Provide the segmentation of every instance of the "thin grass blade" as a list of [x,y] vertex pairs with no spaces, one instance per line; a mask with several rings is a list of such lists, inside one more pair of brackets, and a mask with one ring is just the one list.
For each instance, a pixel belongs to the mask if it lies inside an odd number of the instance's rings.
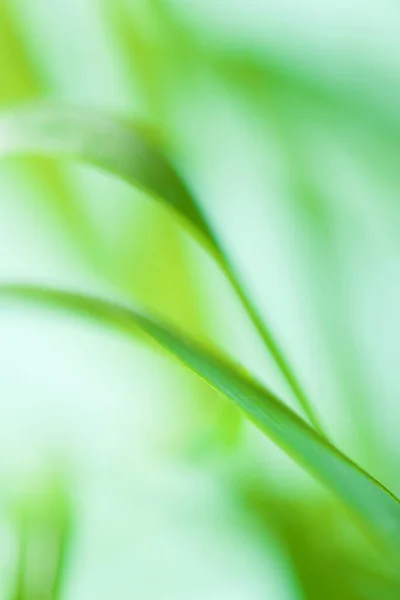
[[387,542],[386,546],[398,556],[400,547],[400,503],[391,493],[332,445],[268,390],[228,359],[201,346],[187,337],[152,318],[129,307],[105,300],[76,293],[26,285],[4,284],[0,286],[0,296],[3,301],[12,300],[28,301],[64,310],[70,313],[82,316],[132,335],[141,332],[217,390],[232,400],[251,420],[296,461],[337,494],[363,525],[365,530],[375,539]]
[[0,118],[0,156],[19,155],[38,155],[80,159],[115,175],[133,185],[141,188],[180,214],[200,236],[221,266],[248,315],[304,413],[317,430],[323,431],[319,418],[293,369],[286,358],[271,329],[250,298],[227,253],[203,215],[201,210],[181,178],[156,144],[153,136],[143,126],[92,111],[36,105],[13,110]]

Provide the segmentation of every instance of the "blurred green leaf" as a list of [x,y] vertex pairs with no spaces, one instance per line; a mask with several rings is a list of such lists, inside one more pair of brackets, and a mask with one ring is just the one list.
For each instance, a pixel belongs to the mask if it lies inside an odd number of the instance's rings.
[[14,526],[18,539],[18,548],[14,573],[14,580],[11,593],[10,600],[60,600],[64,589],[66,572],[72,531],[72,509],[68,491],[63,480],[58,477],[53,477],[40,488],[24,495],[15,502],[12,507]]
[[19,101],[36,96],[41,93],[41,83],[37,72],[30,62],[17,30],[14,25],[7,2],[1,2],[0,8],[0,101],[3,105],[7,103]]
[[322,431],[318,418],[308,398],[269,327],[254,305],[222,246],[202,213],[201,209],[173,167],[157,146],[154,135],[141,126],[95,112],[65,108],[52,108],[45,105],[15,109],[0,118],[0,156],[28,154],[73,158],[79,158],[118,176],[127,182],[142,188],[178,212],[206,242],[219,262],[252,321],[303,410],[315,427]]
[[347,600],[396,600],[400,594],[400,583],[398,570],[391,568],[378,549],[367,546],[334,498],[310,498],[306,500],[277,492],[273,485],[263,481],[244,482],[243,478],[235,484],[239,494],[239,501],[254,520],[258,529],[267,534],[274,530],[289,557],[306,600],[336,600],[340,598]]
[[[174,125],[174,113],[180,104],[182,91],[192,84],[190,78],[194,72],[192,45],[184,38],[182,24],[176,22],[167,4],[161,0],[146,0],[133,3],[124,0],[102,1],[105,19],[119,51],[119,58],[132,92],[132,102],[136,100],[138,92],[143,101],[140,112],[174,145],[179,136]],[[144,306],[149,306],[169,322],[175,322],[198,339],[206,339],[215,334],[211,325],[212,317],[205,303],[201,280],[193,275],[192,259],[186,237],[164,211],[158,211],[152,203],[143,203],[140,210],[140,228],[146,230],[146,236],[132,235],[137,229],[137,212],[128,219],[119,237],[120,245],[113,270],[120,273],[120,288]],[[228,401],[198,379],[189,378],[186,373],[181,373],[186,390],[190,389],[190,405],[184,398],[181,410],[185,410],[184,416],[172,435],[174,447],[177,439],[182,440],[186,455],[195,456],[221,452],[222,448],[231,448],[240,441],[243,417]],[[137,268],[138,259],[141,267]]]
[[0,289],[1,296],[5,299],[31,301],[72,312],[100,322],[129,334],[141,331],[216,389],[231,399],[261,429],[276,443],[338,495],[364,525],[373,538],[387,544],[387,548],[394,550],[397,559],[400,546],[400,503],[392,494],[333,446],[270,392],[230,360],[207,349],[181,334],[169,328],[152,318],[125,306],[97,298],[70,292],[26,285],[3,284]]
[[131,184],[142,188],[172,207],[212,243],[211,235],[202,215],[184,184],[168,161],[158,150],[153,135],[142,126],[88,110],[80,110],[37,105],[33,107],[24,107],[3,115],[0,121],[0,155],[37,155],[81,159],[120,177]]
[[[0,7],[0,106],[6,107],[13,103],[31,100],[46,93],[48,86],[43,79],[42,73],[32,58],[26,45],[26,41],[20,31],[12,9],[8,2],[1,2]],[[60,166],[42,158],[30,157],[30,160],[16,166],[15,177],[21,181],[28,181],[32,189],[38,189],[42,190],[40,197],[46,207],[62,225],[62,233],[66,230],[66,222],[68,225],[68,231],[74,231],[74,240],[84,248],[86,255],[92,252],[96,242],[94,238],[92,229],[78,203],[76,198],[69,184],[68,178]]]
[[392,143],[398,148],[400,128],[398,113],[387,105],[376,92],[371,94],[372,86],[368,93],[364,87],[341,76],[340,72],[332,76],[325,72],[324,77],[318,72],[299,61],[294,61],[266,49],[261,53],[257,53],[245,47],[221,50],[217,48],[203,48],[204,58],[215,71],[218,77],[230,87],[234,87],[240,97],[245,98],[255,107],[262,110],[267,108],[270,97],[278,98],[285,110],[300,121],[304,112],[328,111],[344,121],[373,135],[382,143],[386,141]]
[[131,82],[138,86],[143,100],[143,111],[158,127],[171,132],[173,137],[177,129],[174,123],[177,106],[178,111],[186,90],[195,84],[200,68],[205,68],[192,29],[183,20],[178,18],[173,6],[163,0],[140,0],[134,3],[124,0],[115,0],[111,3],[106,0],[104,4],[104,16],[119,48],[119,56]]

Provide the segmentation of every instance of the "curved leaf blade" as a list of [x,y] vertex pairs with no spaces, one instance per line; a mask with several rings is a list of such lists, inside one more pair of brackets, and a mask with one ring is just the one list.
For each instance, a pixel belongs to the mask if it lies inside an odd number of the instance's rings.
[[175,210],[191,225],[193,230],[199,232],[215,258],[222,268],[251,320],[302,409],[316,429],[323,433],[323,428],[309,398],[266,321],[252,301],[221,244],[182,180],[159,149],[155,145],[148,132],[141,126],[94,111],[36,104],[31,107],[16,108],[0,117],[0,156],[21,155],[42,155],[52,157],[80,159],[115,175],[133,185],[142,188]]
[[3,284],[0,288],[0,298],[29,301],[66,310],[71,313],[86,317],[129,334],[142,332],[217,390],[232,400],[261,429],[300,464],[339,496],[369,532],[376,538],[385,541],[398,555],[400,548],[400,502],[385,488],[343,454],[268,390],[228,359],[206,349],[187,337],[152,318],[129,307],[102,299],[71,292],[27,285]]
[[67,107],[56,107],[45,104],[36,104],[32,106],[25,106],[3,113],[0,119],[0,156],[27,155],[79,159],[112,174],[145,191],[175,210],[210,242],[214,244],[212,234],[193,198],[183,182],[167,159],[158,149],[149,130],[142,125],[94,111]]

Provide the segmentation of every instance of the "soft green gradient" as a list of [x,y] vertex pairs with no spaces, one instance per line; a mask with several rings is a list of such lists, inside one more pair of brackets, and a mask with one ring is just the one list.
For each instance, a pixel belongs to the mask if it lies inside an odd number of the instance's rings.
[[[174,193],[165,199],[165,164],[150,172],[126,150],[128,180],[145,188],[142,193],[99,170],[50,158],[59,152],[53,143],[49,158],[37,158],[37,139],[23,126],[19,138],[35,152],[35,158],[2,159],[0,166],[0,280],[37,282],[143,305],[161,321],[208,346],[216,346],[240,363],[295,411],[306,408],[337,447],[398,496],[400,492],[398,439],[400,382],[398,366],[399,312],[399,93],[400,7],[394,2],[365,4],[309,0],[235,3],[192,0],[4,0],[0,4],[0,120],[22,103],[76,107],[62,133],[73,143],[72,154],[79,154],[75,143],[100,115],[114,115],[119,140],[126,140],[123,122],[144,123],[169,160],[167,172],[181,173],[196,202],[186,196],[178,209],[218,245],[219,265],[191,237],[192,230],[146,196],[149,186],[161,200],[174,203]],[[389,559],[329,491],[305,474],[221,396],[173,364],[112,333],[86,327],[83,323],[7,303],[0,310],[0,474],[1,490],[0,600],[133,598],[154,599],[394,599],[400,597],[398,574]],[[375,519],[360,486],[354,486],[359,512],[384,530],[385,515],[378,507]],[[108,124],[104,134],[90,139],[102,166],[112,157]],[[266,323],[284,363],[268,353],[259,335]],[[340,462],[334,478],[344,490],[349,482]],[[10,136],[0,127],[0,149],[10,150]]]

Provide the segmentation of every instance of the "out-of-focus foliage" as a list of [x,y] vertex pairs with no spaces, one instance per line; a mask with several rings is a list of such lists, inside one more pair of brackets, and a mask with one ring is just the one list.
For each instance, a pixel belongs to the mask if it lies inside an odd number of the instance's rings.
[[35,489],[30,490],[13,499],[10,511],[12,515],[12,532],[16,540],[11,582],[9,586],[10,596],[13,600],[27,600],[37,598],[46,598],[56,600],[61,597],[65,582],[64,579],[67,569],[72,532],[73,517],[69,494],[63,481],[58,477],[53,477],[43,484],[36,482]]
[[[400,332],[398,270],[400,214],[398,156],[400,137],[398,50],[400,10],[395,3],[288,2],[240,3],[163,0],[4,0],[0,5],[0,103],[4,114],[23,101],[75,105],[95,119],[94,110],[149,124],[157,134],[166,155],[194,192],[202,217],[227,260],[221,271],[170,214],[132,188],[99,171],[46,158],[5,159],[0,166],[0,279],[38,281],[138,303],[201,342],[216,345],[240,362],[295,410],[309,402],[315,419],[332,442],[399,496],[397,339]],[[399,598],[398,572],[391,558],[374,545],[327,489],[322,489],[253,428],[219,395],[175,366],[81,322],[27,313],[18,304],[1,309],[0,477],[3,493],[0,598],[107,598],[130,594],[142,598],[289,598]],[[73,473],[73,484],[41,484],[57,461]],[[251,326],[251,319],[261,335],[266,322],[270,355]],[[144,175],[145,182],[158,181],[156,172]],[[334,472],[346,489],[347,474]],[[3,129],[0,148],[9,142]],[[98,155],[103,157],[102,140],[98,140]]]
[[189,339],[167,328],[150,317],[118,304],[99,299],[57,290],[19,285],[0,287],[0,293],[15,300],[26,299],[61,308],[89,317],[130,334],[139,332],[145,334],[216,389],[240,407],[248,417],[291,456],[334,491],[364,524],[371,535],[375,534],[376,538],[393,544],[396,560],[399,541],[400,502],[379,484],[340,453],[321,435],[300,419],[269,391],[247,375],[242,373],[240,368],[225,358],[198,345]]

